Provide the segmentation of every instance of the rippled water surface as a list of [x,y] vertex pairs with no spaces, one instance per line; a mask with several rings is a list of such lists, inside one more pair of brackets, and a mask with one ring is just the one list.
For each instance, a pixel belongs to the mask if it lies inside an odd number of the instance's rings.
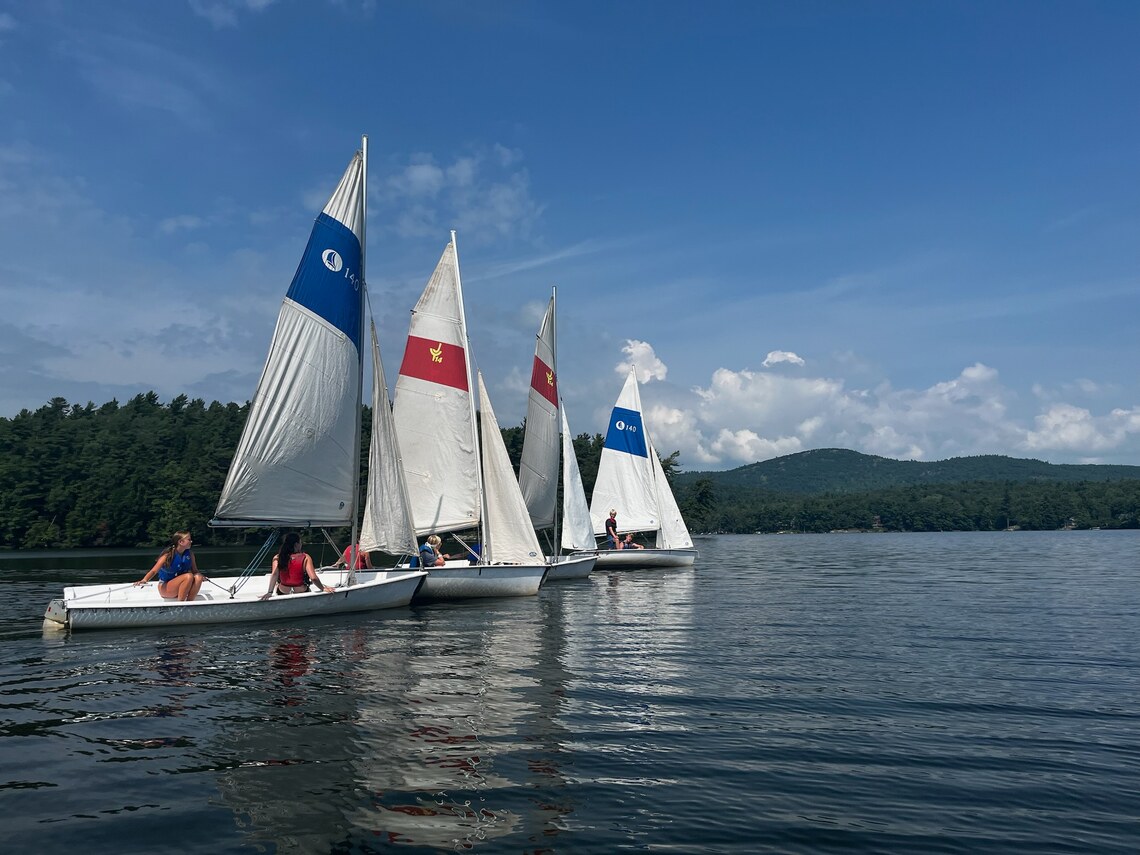
[[[1134,852],[1140,850],[1140,532],[1018,533],[996,534],[765,536],[703,538],[694,570],[596,573],[590,580],[548,584],[536,598],[417,608],[281,624],[60,635],[41,630],[42,610],[65,582],[131,581],[149,564],[149,555],[0,556],[0,795],[6,851],[120,853],[175,848],[184,852],[619,852]],[[206,572],[241,566],[245,558],[199,552]]]

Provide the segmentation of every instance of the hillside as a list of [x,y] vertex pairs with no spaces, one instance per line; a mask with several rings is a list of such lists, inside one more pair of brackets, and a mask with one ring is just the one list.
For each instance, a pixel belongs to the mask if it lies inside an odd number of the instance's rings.
[[758,491],[786,495],[812,495],[828,493],[855,493],[898,487],[969,482],[1060,483],[1140,480],[1140,466],[1051,464],[1038,460],[992,455],[965,457],[932,462],[902,461],[842,449],[833,448],[807,451],[768,460],[725,471],[683,473],[677,476],[678,485],[691,486],[701,479],[708,479],[717,487],[730,493]]

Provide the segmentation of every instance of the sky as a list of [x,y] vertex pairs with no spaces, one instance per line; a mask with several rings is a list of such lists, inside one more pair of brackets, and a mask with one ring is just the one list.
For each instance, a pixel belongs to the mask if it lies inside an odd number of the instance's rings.
[[897,459],[931,460],[996,453],[1060,463],[1140,463],[1140,2],[951,2],[580,0],[571,3],[341,0],[0,0],[0,417],[62,397],[74,404],[125,401],[142,392],[241,403],[252,397],[281,303],[316,217],[365,133],[369,137],[368,287],[390,384],[400,363],[409,314],[450,235],[456,229],[472,352],[504,427],[523,423],[535,334],[553,286],[557,288],[559,382],[573,432],[601,433],[629,369],[638,371],[647,426],[658,449],[689,471],[721,470],[814,448],[839,447]]

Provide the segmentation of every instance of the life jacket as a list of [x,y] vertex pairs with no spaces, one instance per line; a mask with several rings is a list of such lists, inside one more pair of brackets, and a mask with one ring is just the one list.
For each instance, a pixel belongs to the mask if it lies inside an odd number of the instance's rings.
[[[364,551],[357,547],[357,557],[355,569],[366,569],[364,558]],[[351,545],[345,549],[342,556],[346,567],[347,568],[351,560],[352,547]]]
[[189,572],[192,568],[192,562],[190,550],[186,550],[180,553],[175,551],[168,564],[160,569],[158,575],[159,582],[168,582],[185,572]]
[[294,553],[290,558],[287,567],[283,570],[279,567],[278,584],[284,587],[296,587],[308,584],[308,580],[305,571],[305,560],[307,556],[305,553]]

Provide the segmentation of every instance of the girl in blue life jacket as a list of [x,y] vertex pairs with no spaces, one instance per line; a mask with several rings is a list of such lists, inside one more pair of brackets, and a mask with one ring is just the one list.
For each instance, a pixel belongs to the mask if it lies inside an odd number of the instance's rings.
[[175,532],[171,539],[171,544],[158,557],[153,567],[134,585],[139,586],[145,585],[156,573],[158,577],[158,592],[162,598],[170,600],[188,601],[194,599],[206,577],[198,571],[195,558],[191,551],[192,541],[190,532]]

